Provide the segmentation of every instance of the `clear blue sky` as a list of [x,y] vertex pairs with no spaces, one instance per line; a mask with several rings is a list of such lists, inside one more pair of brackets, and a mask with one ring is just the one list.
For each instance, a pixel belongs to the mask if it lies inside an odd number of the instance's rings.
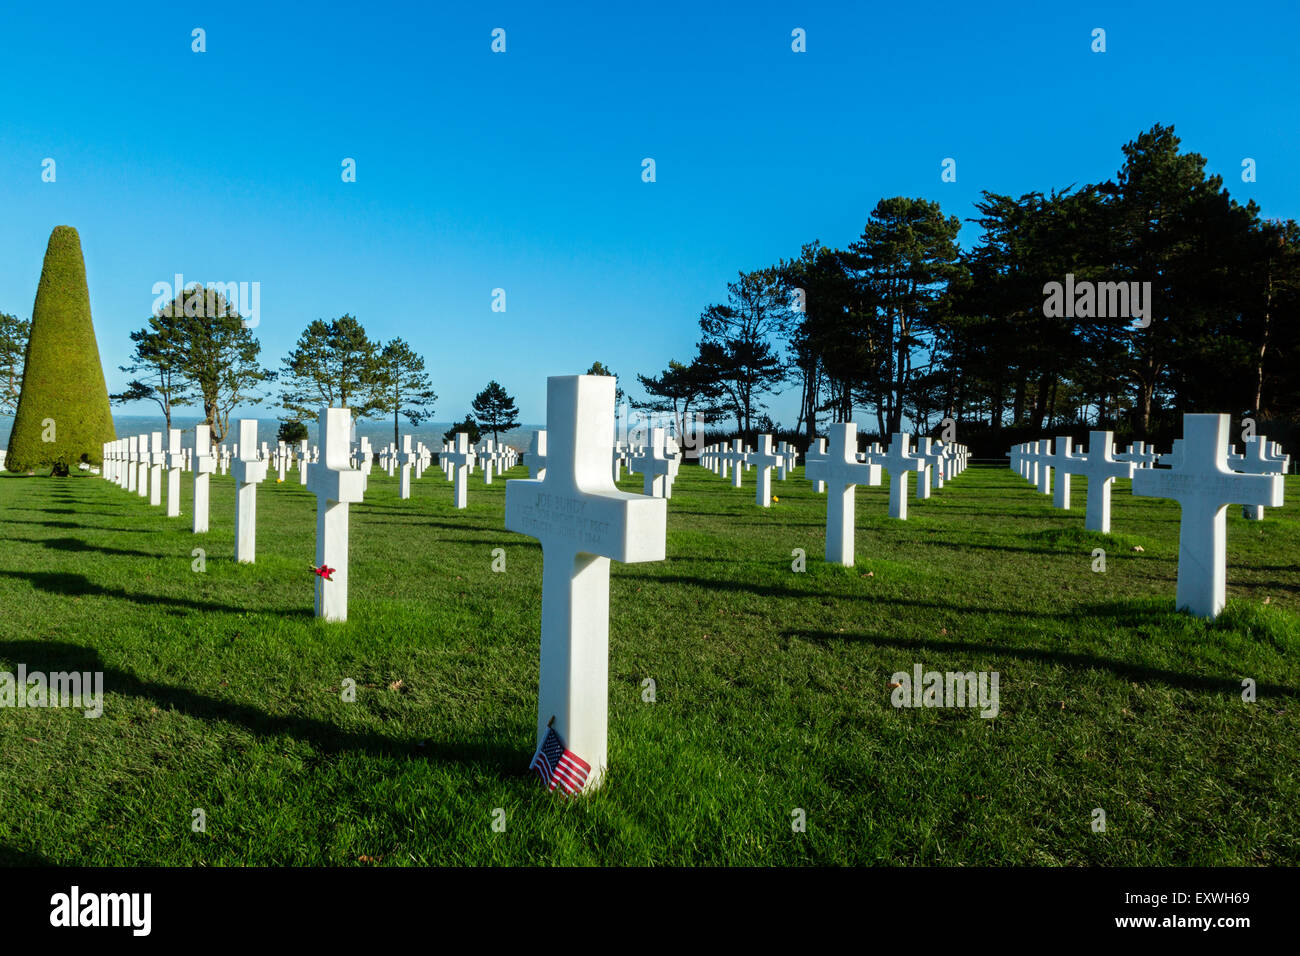
[[[129,332],[145,322],[158,280],[261,282],[260,341],[275,367],[309,321],[353,312],[380,339],[402,335],[427,357],[439,396],[437,419],[463,417],[473,394],[494,377],[518,397],[524,421],[544,421],[545,378],[605,361],[637,393],[631,377],[692,356],[700,310],[721,298],[737,270],[767,266],[814,239],[838,246],[856,239],[874,202],[889,195],[927,196],[965,219],[982,188],[1017,194],[1107,178],[1121,166],[1120,145],[1157,122],[1174,124],[1185,148],[1203,153],[1237,198],[1256,198],[1267,216],[1297,216],[1300,5],[1294,2],[1195,3],[786,3],[573,5],[293,4],[252,3],[4,4],[0,29],[0,310],[29,316],[46,241],[55,224],[73,224],[82,235],[97,335],[111,391],[124,385]],[[792,425],[798,403],[792,391],[772,402],[773,417]],[[1241,159],[1258,160],[1258,183],[1241,183]],[[1090,52],[1092,28],[1107,30],[1107,53]],[[957,159],[957,183],[939,181],[944,157]],[[341,182],[342,158],[356,158],[358,182]],[[507,53],[489,51],[494,27],[507,30]],[[207,53],[191,53],[192,28],[206,29]],[[641,182],[642,158],[656,159],[657,183]],[[790,51],[793,28],[807,30],[807,53]],[[490,311],[493,288],[506,289],[508,312]],[[57,160],[57,182],[41,182],[43,158]]]

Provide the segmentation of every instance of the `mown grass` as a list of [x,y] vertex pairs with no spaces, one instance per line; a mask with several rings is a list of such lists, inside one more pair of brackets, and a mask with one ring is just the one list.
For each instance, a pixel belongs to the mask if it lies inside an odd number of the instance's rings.
[[[742,492],[699,468],[685,467],[669,506],[668,561],[613,568],[611,589],[610,770],[605,788],[579,801],[548,795],[526,770],[534,747],[541,557],[537,542],[502,530],[504,482],[472,481],[468,511],[451,508],[451,488],[434,468],[400,501],[396,480],[374,474],[364,504],[353,507],[350,621],[330,626],[313,619],[314,499],[295,480],[260,488],[258,563],[233,562],[231,478],[214,478],[211,534],[190,534],[188,475],[179,520],[100,479],[0,476],[0,669],[104,671],[105,712],[95,720],[68,709],[0,709],[0,861],[72,864],[1172,864],[1295,864],[1300,791],[1294,745],[1300,737],[1300,519],[1294,509],[1270,510],[1261,524],[1229,514],[1229,609],[1213,625],[1173,612],[1178,507],[1116,489],[1113,536],[1082,531],[1083,482],[1076,480],[1074,511],[1062,512],[1005,468],[975,466],[900,522],[888,519],[886,488],[859,488],[856,568],[824,565],[824,502],[800,476],[778,483],[770,512],[754,506],[751,473]],[[959,709],[894,709],[889,676],[920,663],[928,670],[998,670],[1001,712],[993,720]],[[807,551],[807,572],[792,572],[793,549]],[[492,572],[492,549],[505,548],[506,572]],[[357,681],[356,702],[340,699],[345,678]],[[1256,681],[1258,701],[1242,701],[1244,678]],[[1107,550],[1106,573],[1092,571],[1096,547]],[[1093,808],[1106,810],[1106,832],[1093,832]],[[193,809],[205,810],[207,832],[192,831]],[[194,572],[194,547],[206,549],[206,570]],[[794,810],[806,812],[807,832],[793,832]],[[645,679],[655,681],[655,702],[642,701]]]

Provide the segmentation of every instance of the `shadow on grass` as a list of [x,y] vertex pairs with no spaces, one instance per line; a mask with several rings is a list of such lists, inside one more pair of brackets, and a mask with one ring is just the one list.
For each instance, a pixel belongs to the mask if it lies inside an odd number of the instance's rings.
[[138,528],[105,527],[74,522],[62,521],[36,521],[8,518],[0,518],[0,525],[9,524],[25,524],[46,527],[86,531],[87,530],[101,531],[117,533],[125,532],[144,533],[155,533],[154,529]]
[[93,596],[122,600],[146,606],[169,606],[175,609],[225,613],[264,613],[285,616],[314,617],[314,609],[302,607],[278,608],[251,608],[149,594],[131,593],[122,588],[111,588],[96,584],[83,575],[64,572],[25,572],[0,570],[0,578],[10,578],[26,581],[39,590],[62,596]]
[[39,539],[0,537],[0,540],[40,546],[50,549],[74,553],[97,552],[108,555],[154,558],[163,557],[160,554],[131,549],[124,549],[104,547],[90,544],[82,540],[70,537],[47,539]]
[[320,753],[335,754],[359,751],[382,757],[402,757],[477,766],[503,780],[528,776],[529,753],[498,743],[511,732],[504,727],[499,734],[456,741],[432,741],[414,738],[401,739],[376,733],[346,730],[330,723],[310,717],[272,715],[249,705],[218,699],[184,688],[142,680],[129,672],[105,666],[96,650],[67,642],[22,640],[0,643],[0,653],[12,660],[22,660],[30,671],[52,672],[69,671],[104,673],[104,692],[140,698],[199,720],[224,722],[241,726],[257,736],[271,738],[288,736],[310,744]]
[[15,848],[0,844],[0,866],[9,867],[22,867],[55,866],[54,862],[40,854]]
[[[1156,682],[1193,691],[1239,696],[1243,687],[1238,677],[1218,678],[1184,673],[1118,660],[1056,650],[967,642],[934,638],[891,637],[878,634],[793,630],[785,630],[781,635],[824,644],[842,641],[856,641],[884,647],[908,650],[930,650],[969,654],[975,649],[981,654],[993,654],[1015,659],[1068,666],[1073,668],[1106,670],[1128,681]],[[1300,699],[1300,690],[1282,685],[1259,684],[1258,691]],[[1133,614],[1134,610],[1117,604],[1111,613],[1117,617]]]

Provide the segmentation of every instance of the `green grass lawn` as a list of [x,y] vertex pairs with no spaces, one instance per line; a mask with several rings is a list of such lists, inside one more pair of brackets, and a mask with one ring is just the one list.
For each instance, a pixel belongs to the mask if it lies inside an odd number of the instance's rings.
[[[1276,864],[1300,862],[1300,484],[1289,478],[1288,505],[1256,524],[1229,510],[1228,609],[1214,625],[1173,612],[1179,511],[1173,502],[1135,498],[1118,482],[1111,537],[1082,531],[1085,481],[1075,479],[1074,511],[1062,512],[1005,467],[973,467],[898,523],[887,516],[887,488],[859,488],[856,568],[824,565],[825,502],[800,475],[774,485],[779,499],[768,512],[754,506],[752,472],[744,489],[688,465],[670,500],[667,561],[612,569],[609,774],[604,789],[576,801],[547,793],[527,770],[534,746],[541,566],[538,543],[503,530],[504,482],[471,478],[469,510],[451,507],[451,487],[435,467],[400,501],[396,481],[375,470],[364,504],[352,507],[350,621],[327,626],[313,619],[314,498],[292,478],[260,487],[257,564],[233,562],[233,480],[213,478],[211,534],[190,534],[191,476],[185,475],[181,519],[100,479],[0,476],[0,670],[103,671],[106,709],[98,720],[69,709],[0,709],[0,863],[220,865],[585,864]],[[1000,714],[985,720],[974,710],[893,708],[889,678],[919,662],[925,669],[1000,672]],[[807,551],[807,572],[791,571],[794,548]],[[1256,681],[1258,701],[1242,702],[1242,679]],[[506,572],[492,572],[493,548],[505,548]],[[1092,571],[1095,547],[1107,550],[1106,573]],[[1106,832],[1093,832],[1093,808],[1106,810]],[[191,830],[193,809],[205,810],[206,833]],[[341,700],[346,678],[357,682],[356,702]],[[206,571],[195,572],[193,548],[206,549]],[[791,829],[794,810],[806,812],[806,833]],[[644,679],[655,681],[656,701],[643,702]]]

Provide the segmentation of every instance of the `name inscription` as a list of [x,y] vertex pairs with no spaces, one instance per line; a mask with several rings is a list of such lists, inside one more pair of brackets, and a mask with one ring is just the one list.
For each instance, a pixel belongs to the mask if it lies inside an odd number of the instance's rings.
[[536,493],[533,501],[523,506],[519,513],[519,526],[516,530],[539,539],[545,546],[553,542],[568,542],[581,550],[600,555],[607,550],[605,546],[610,533],[611,523],[588,511],[590,501],[547,493]]

